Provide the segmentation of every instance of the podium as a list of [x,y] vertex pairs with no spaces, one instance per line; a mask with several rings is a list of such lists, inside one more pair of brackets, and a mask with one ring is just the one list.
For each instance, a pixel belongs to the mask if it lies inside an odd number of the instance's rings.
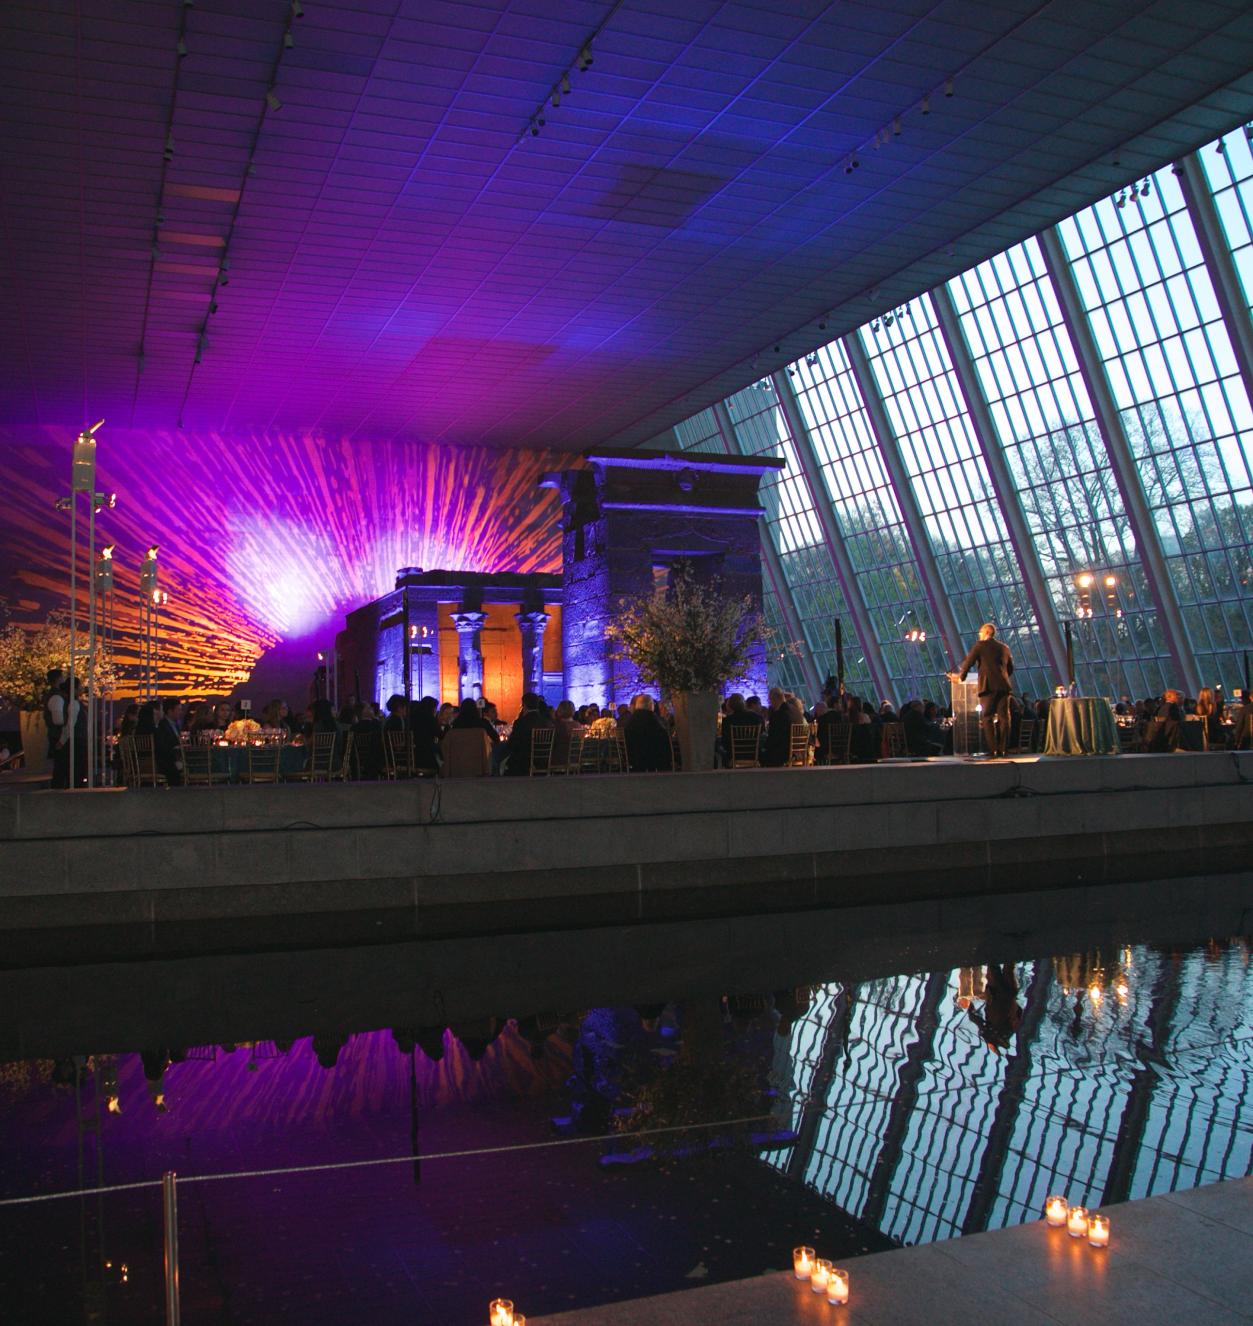
[[981,709],[977,680],[972,678],[964,682],[955,679],[951,680],[951,706],[953,717],[953,755],[958,756],[970,756],[982,749],[982,735],[980,727]]

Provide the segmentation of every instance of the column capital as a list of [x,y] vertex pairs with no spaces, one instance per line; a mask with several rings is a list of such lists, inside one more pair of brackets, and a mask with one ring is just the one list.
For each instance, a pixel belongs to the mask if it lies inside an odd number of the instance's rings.
[[541,634],[546,628],[550,620],[550,614],[543,610],[531,610],[527,611],[519,611],[514,615],[520,627],[528,627]]
[[457,631],[462,634],[471,634],[481,630],[487,619],[487,613],[480,611],[466,611],[449,614]]

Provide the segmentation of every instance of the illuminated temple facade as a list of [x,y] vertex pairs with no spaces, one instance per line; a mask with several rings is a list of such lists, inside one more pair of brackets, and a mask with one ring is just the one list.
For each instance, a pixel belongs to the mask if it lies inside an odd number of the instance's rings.
[[[689,456],[663,452],[595,450],[585,453],[579,466],[544,474],[540,486],[558,490],[561,498],[562,575],[400,569],[393,591],[349,613],[335,644],[339,692],[386,702],[390,695],[435,696],[443,702],[488,698],[505,714],[516,714],[523,692],[542,693],[552,704],[566,697],[577,703],[627,703],[645,687],[632,664],[616,656],[607,629],[623,601],[662,590],[674,565],[687,563],[698,580],[762,609],[759,482],[784,464],[775,458]],[[736,688],[764,695],[767,688],[766,648],[758,646]]]

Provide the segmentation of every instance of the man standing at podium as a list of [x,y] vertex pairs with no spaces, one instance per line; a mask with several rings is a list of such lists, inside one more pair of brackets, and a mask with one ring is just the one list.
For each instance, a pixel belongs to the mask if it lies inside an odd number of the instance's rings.
[[1011,721],[1010,697],[1012,692],[1010,678],[1014,670],[1011,652],[1005,644],[995,639],[995,624],[985,623],[979,627],[978,639],[964,660],[958,674],[949,674],[951,679],[965,681],[969,671],[978,668],[978,692],[982,707],[981,724],[985,746],[991,758],[1004,758],[1007,752]]

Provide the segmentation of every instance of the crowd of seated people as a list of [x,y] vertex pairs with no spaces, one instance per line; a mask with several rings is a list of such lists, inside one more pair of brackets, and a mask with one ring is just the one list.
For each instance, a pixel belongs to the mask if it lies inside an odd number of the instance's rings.
[[[263,733],[270,739],[310,742],[318,734],[334,735],[332,763],[337,769],[344,758],[343,736],[353,734],[351,777],[369,781],[386,775],[385,740],[389,734],[409,734],[414,772],[421,774],[525,776],[535,772],[568,771],[575,738],[615,742],[622,753],[614,770],[663,773],[679,767],[673,708],[649,695],[638,694],[629,705],[579,705],[565,699],[553,708],[542,696],[528,692],[513,723],[504,723],[490,699],[466,699],[457,707],[429,696],[410,702],[401,695],[390,696],[382,712],[369,701],[350,701],[336,713],[328,699],[317,699],[298,716],[279,698],[265,705],[258,722],[246,708],[225,702],[185,704],[176,699],[127,705],[115,727],[115,736],[150,737],[158,771],[171,786],[182,782],[182,742]],[[792,692],[775,686],[765,699],[734,693],[725,698],[719,717],[717,756],[722,767],[778,767],[800,763],[871,763],[890,755],[921,759],[952,753],[951,714],[932,701],[914,698],[896,708],[830,689],[809,708]],[[1113,707],[1128,750],[1149,751],[1253,749],[1253,706],[1246,692],[1225,705],[1220,693],[1205,687],[1193,701],[1174,689],[1135,703],[1125,698]],[[1016,696],[1012,699],[1010,749],[1017,751],[1023,720],[1036,722],[1034,748],[1039,750],[1051,700]],[[551,747],[545,739],[542,759],[534,759],[535,732],[552,730]]]

